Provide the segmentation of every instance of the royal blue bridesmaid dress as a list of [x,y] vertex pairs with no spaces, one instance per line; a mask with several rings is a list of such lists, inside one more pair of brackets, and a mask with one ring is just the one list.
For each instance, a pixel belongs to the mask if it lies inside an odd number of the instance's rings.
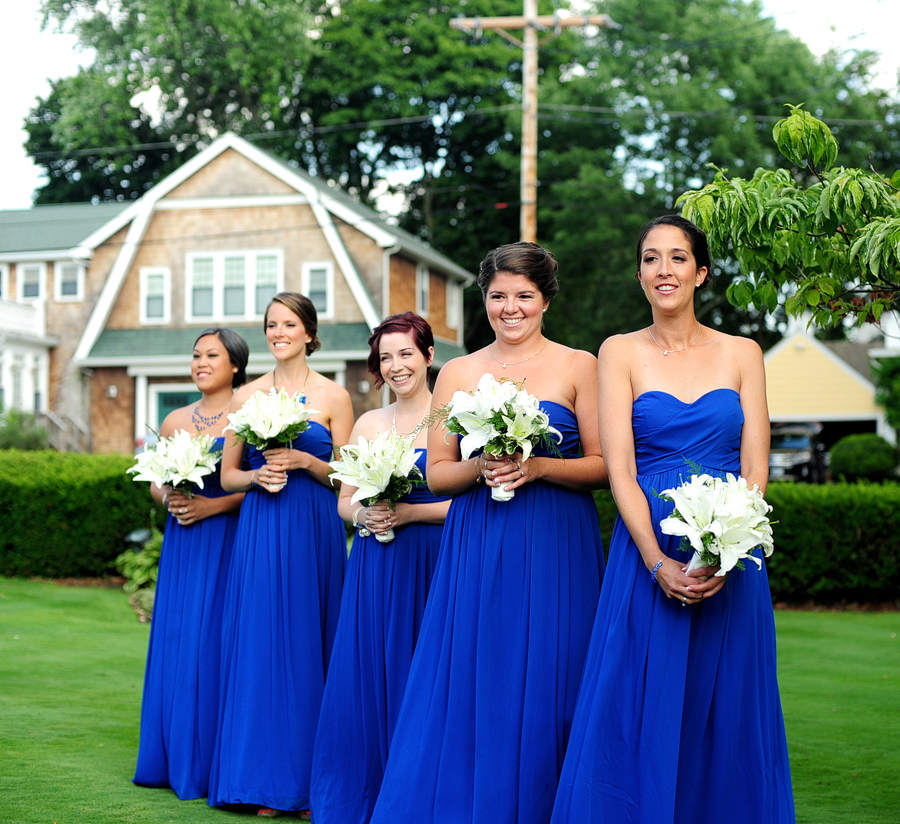
[[[215,515],[183,528],[171,515],[167,519],[156,588],[141,711],[140,742],[134,783],[152,787],[170,787],[180,799],[192,799],[206,796],[217,725],[223,604],[238,516],[237,512]],[[211,498],[225,496],[218,473],[204,478],[204,488],[195,487],[196,494]],[[224,439],[217,438],[221,449]]]
[[[785,731],[776,676],[775,626],[766,572],[751,561],[729,573],[724,588],[701,604],[684,607],[678,599],[668,599],[651,577],[623,522],[618,519],[611,539],[609,561],[551,824],[784,824],[795,820]],[[739,473],[743,414],[737,392],[719,388],[688,404],[659,390],[645,393],[633,402],[633,422],[638,482],[646,495],[662,552],[687,563],[688,553],[678,550],[680,538],[660,534],[658,525],[673,507],[657,494],[691,477],[690,461],[710,474]]]
[[[454,499],[445,524],[437,567],[372,823],[377,824],[547,824],[564,755],[604,566],[596,509],[591,495],[536,481],[519,487],[509,502],[492,501],[490,488],[480,484]],[[561,404],[543,401],[542,406],[564,438],[558,448],[564,457],[577,458],[579,445],[576,414]]]
[[[354,538],[343,591],[341,613],[328,674],[314,751],[311,808],[315,824],[368,824],[378,795],[390,744],[403,697],[441,541],[442,524],[411,523],[395,529],[395,540],[381,544],[372,536]],[[434,496],[425,486],[415,487],[401,501],[413,505],[439,502],[447,499]],[[425,476],[426,450],[421,450],[416,464]]]
[[[223,673],[218,715],[218,732],[210,777],[209,804],[249,804],[290,811],[308,808],[312,753],[327,668],[337,624],[346,553],[344,525],[337,514],[335,493],[302,470],[291,470],[285,487],[275,495],[255,487],[245,496],[237,528],[223,621]],[[315,421],[291,445],[325,461],[333,459],[331,432]],[[248,457],[252,469],[264,465],[264,455],[250,447]]]

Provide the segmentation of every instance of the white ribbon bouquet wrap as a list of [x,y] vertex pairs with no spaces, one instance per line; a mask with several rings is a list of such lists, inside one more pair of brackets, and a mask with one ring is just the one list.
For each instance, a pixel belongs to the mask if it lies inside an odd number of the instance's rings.
[[[351,499],[351,503],[362,502],[366,507],[378,501],[385,501],[393,508],[397,501],[409,492],[413,484],[423,483],[424,479],[416,463],[419,453],[412,446],[413,438],[387,431],[368,441],[360,435],[357,445],[345,445],[340,448],[341,459],[330,463],[332,481],[339,480],[357,488]],[[376,540],[383,543],[389,542],[395,538],[393,527],[382,533],[375,533]]]
[[272,387],[267,394],[259,389],[249,398],[237,412],[228,414],[229,425],[222,431],[234,431],[237,438],[243,442],[256,448],[260,451],[282,447],[289,448],[294,439],[309,427],[309,419],[319,411],[311,408],[307,405],[306,396],[299,393],[289,395],[285,390]]
[[752,560],[761,569],[762,560],[750,553],[754,548],[760,547],[767,558],[774,550],[772,523],[767,516],[772,507],[766,503],[757,486],[749,487],[745,479],[729,473],[724,479],[706,474],[696,474],[677,487],[665,490],[659,496],[674,503],[675,508],[671,515],[660,522],[661,531],[666,535],[682,536],[681,550],[694,552],[687,570],[705,566],[720,566],[715,576],[723,576],[736,566],[743,570],[743,560]]
[[193,438],[186,430],[178,430],[171,437],[163,438],[137,455],[135,465],[125,471],[135,475],[134,480],[154,483],[161,488],[168,485],[189,497],[193,494],[192,484],[204,488],[204,477],[214,473],[222,450],[210,435],[199,435]]
[[[535,446],[542,441],[552,446],[552,438],[556,438],[557,443],[562,441],[562,434],[550,425],[548,415],[540,409],[538,399],[524,390],[524,381],[519,383],[506,379],[498,380],[488,372],[481,377],[475,392],[456,391],[448,404],[437,415],[443,419],[445,429],[452,433],[461,435],[460,448],[462,459],[467,460],[477,450],[499,457],[521,452],[523,462],[529,458]],[[493,500],[507,501],[514,497],[515,492],[504,487],[491,487]]]

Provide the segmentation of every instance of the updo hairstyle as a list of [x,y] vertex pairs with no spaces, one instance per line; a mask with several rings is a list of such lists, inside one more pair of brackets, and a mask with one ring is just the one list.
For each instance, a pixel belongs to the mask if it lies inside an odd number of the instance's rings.
[[558,263],[552,253],[536,243],[521,241],[498,247],[490,252],[481,263],[477,281],[484,300],[494,276],[501,272],[525,276],[537,287],[546,301],[551,300],[559,291],[559,283],[557,277]]
[[321,343],[317,336],[317,311],[311,300],[306,296],[296,292],[281,292],[274,296],[267,307],[264,318],[264,331],[267,327],[268,312],[273,303],[278,303],[286,307],[300,319],[307,333],[311,337],[311,341],[306,344],[306,356],[310,355],[321,348]]

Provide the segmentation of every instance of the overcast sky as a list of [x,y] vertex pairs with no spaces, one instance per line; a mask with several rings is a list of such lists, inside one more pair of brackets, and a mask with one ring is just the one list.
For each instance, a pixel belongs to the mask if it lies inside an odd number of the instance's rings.
[[[39,171],[26,156],[23,147],[26,136],[21,124],[36,99],[49,91],[48,80],[75,74],[79,65],[91,63],[90,55],[76,50],[74,39],[67,35],[40,30],[39,0],[5,0],[3,9],[4,47],[0,52],[0,76],[5,80],[0,87],[0,111],[5,112],[0,127],[0,210],[30,207],[32,191],[41,183]],[[893,45],[900,22],[900,1],[891,0],[764,0],[764,6],[779,24],[806,42],[814,53],[821,54],[831,47],[872,49],[883,54],[879,79],[881,87],[897,91],[897,70],[900,65],[900,50]]]

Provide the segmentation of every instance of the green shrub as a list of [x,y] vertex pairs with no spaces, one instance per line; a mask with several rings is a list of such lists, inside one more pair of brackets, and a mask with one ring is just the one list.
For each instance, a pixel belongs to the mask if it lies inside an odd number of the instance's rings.
[[[773,509],[775,552],[765,561],[773,600],[794,603],[814,602],[821,604],[848,602],[879,603],[896,602],[900,593],[900,485],[864,483],[820,485],[776,483],[769,485],[766,496]],[[615,509],[610,492],[597,492],[595,496],[604,542],[608,549]],[[737,574],[754,574],[754,565],[748,565],[746,570]]]
[[[0,575],[54,577],[102,576],[111,572],[115,557],[122,551],[125,536],[137,527],[151,525],[151,513],[156,507],[149,495],[148,484],[133,482],[124,470],[134,462],[131,456],[22,451],[12,449],[0,453]],[[165,510],[157,507],[159,524],[164,522]]]
[[16,410],[10,410],[4,414],[0,415],[0,450],[14,449],[27,450],[48,450],[48,434],[45,428],[37,423],[34,414],[20,412]]
[[117,556],[114,562],[115,568],[127,579],[123,589],[131,595],[141,588],[155,588],[158,575],[159,563],[163,541],[163,533],[154,527],[151,537],[141,549],[128,549]]
[[831,469],[832,477],[849,481],[859,480],[882,481],[892,478],[898,463],[897,450],[883,438],[873,433],[846,436],[837,442],[831,449]]

